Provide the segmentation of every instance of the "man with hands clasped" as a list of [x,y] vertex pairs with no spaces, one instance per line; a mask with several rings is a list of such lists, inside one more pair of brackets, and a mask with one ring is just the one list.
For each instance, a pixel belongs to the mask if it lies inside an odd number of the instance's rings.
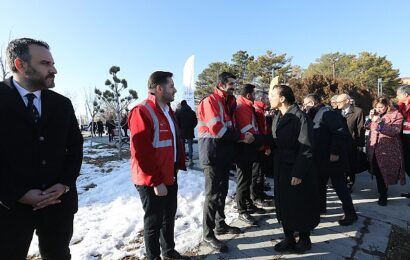
[[83,141],[70,99],[49,90],[55,86],[54,79],[57,71],[47,43],[29,38],[20,38],[10,42],[6,50],[8,66],[12,72],[11,77],[0,83],[0,120],[7,125],[0,128],[0,133],[3,138],[0,147],[0,250],[2,259],[26,259],[34,231],[38,235],[40,252],[42,259],[55,259],[62,260],[71,258],[69,245],[73,232],[73,222],[74,214],[78,208],[78,198],[76,188],[76,180],[79,174],[82,160],[82,147]]

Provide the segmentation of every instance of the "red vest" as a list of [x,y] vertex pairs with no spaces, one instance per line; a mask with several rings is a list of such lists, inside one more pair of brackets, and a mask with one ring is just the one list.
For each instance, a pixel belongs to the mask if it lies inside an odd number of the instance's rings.
[[[174,182],[174,151],[174,145],[178,145],[178,149],[176,167],[178,169],[185,169],[184,147],[178,133],[177,124],[175,127],[177,144],[174,144],[174,138],[168,120],[157,103],[154,95],[150,95],[146,100],[132,109],[129,115],[128,122],[131,134],[130,139],[132,180],[136,185],[153,186],[157,186],[162,183],[166,185],[172,185]],[[175,115],[170,107],[171,116],[175,122]]]

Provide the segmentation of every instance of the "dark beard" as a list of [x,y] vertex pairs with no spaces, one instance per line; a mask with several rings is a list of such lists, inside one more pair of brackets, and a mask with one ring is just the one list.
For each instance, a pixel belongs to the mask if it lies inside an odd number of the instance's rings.
[[32,89],[45,90],[51,88],[53,88],[55,85],[54,81],[53,81],[49,84],[48,85],[47,80],[49,77],[53,77],[55,75],[48,75],[44,78],[42,78],[39,74],[34,68],[29,65],[29,69],[26,72],[27,77],[26,79],[27,83]]

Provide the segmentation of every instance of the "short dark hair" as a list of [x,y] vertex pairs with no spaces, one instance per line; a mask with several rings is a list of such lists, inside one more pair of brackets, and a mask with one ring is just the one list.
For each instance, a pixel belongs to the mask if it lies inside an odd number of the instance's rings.
[[312,93],[308,94],[305,98],[308,98],[314,101],[315,104],[321,103],[321,97],[316,93]]
[[410,95],[410,85],[402,85],[404,86],[400,86],[398,89],[398,90],[400,93]]
[[256,86],[251,84],[245,84],[242,88],[240,92],[241,97],[242,96],[246,96],[247,94],[251,94],[253,93]]
[[150,76],[148,80],[148,89],[151,90],[155,90],[157,85],[162,85],[167,83],[167,79],[170,78],[172,78],[173,74],[174,73],[169,72],[159,71],[154,71]]
[[268,96],[268,93],[266,91],[260,90],[256,90],[255,93],[255,100],[260,101],[264,98]]
[[8,64],[9,67],[12,72],[17,72],[17,69],[14,64],[15,59],[19,58],[20,59],[26,62],[30,61],[31,57],[29,51],[29,46],[34,44],[45,48],[49,50],[49,46],[46,42],[29,38],[19,38],[11,41],[8,45],[6,51],[7,60]]
[[182,105],[180,106],[186,106],[187,105],[187,101],[186,100],[182,100],[180,104]]
[[291,105],[293,105],[295,102],[295,98],[294,94],[292,90],[289,86],[285,85],[277,85],[273,87],[277,89],[278,89],[279,92],[278,93],[280,96],[285,97],[286,102]]
[[230,78],[237,79],[237,77],[233,74],[229,72],[222,72],[218,77],[219,83],[225,84],[228,83],[228,79]]

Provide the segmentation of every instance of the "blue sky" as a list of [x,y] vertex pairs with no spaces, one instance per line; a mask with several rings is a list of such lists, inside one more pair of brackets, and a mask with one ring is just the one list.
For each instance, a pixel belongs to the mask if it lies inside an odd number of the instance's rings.
[[84,94],[83,89],[92,86],[103,88],[105,79],[109,77],[108,70],[111,65],[121,66],[121,71],[117,76],[127,78],[130,88],[136,89],[141,100],[146,97],[146,82],[149,75],[156,70],[165,70],[174,72],[174,80],[179,91],[177,98],[182,94],[182,71],[185,60],[192,54],[196,55],[195,74],[200,73],[209,63],[217,61],[230,61],[232,54],[239,50],[245,50],[254,56],[263,55],[268,49],[278,54],[285,53],[292,57],[292,64],[299,65],[305,68],[323,54],[337,51],[352,54],[357,54],[362,51],[374,52],[381,56],[386,56],[393,64],[394,68],[400,69],[401,76],[410,76],[410,1],[352,0],[338,1],[292,0],[274,1],[214,0],[122,1],[80,1],[76,0],[68,1],[34,0],[28,1],[0,0],[0,6],[2,11],[0,29],[0,44],[6,44],[9,38],[28,37],[45,40],[50,44],[58,72],[56,79],[56,91],[63,93],[72,92],[79,111],[84,110],[82,98]]

